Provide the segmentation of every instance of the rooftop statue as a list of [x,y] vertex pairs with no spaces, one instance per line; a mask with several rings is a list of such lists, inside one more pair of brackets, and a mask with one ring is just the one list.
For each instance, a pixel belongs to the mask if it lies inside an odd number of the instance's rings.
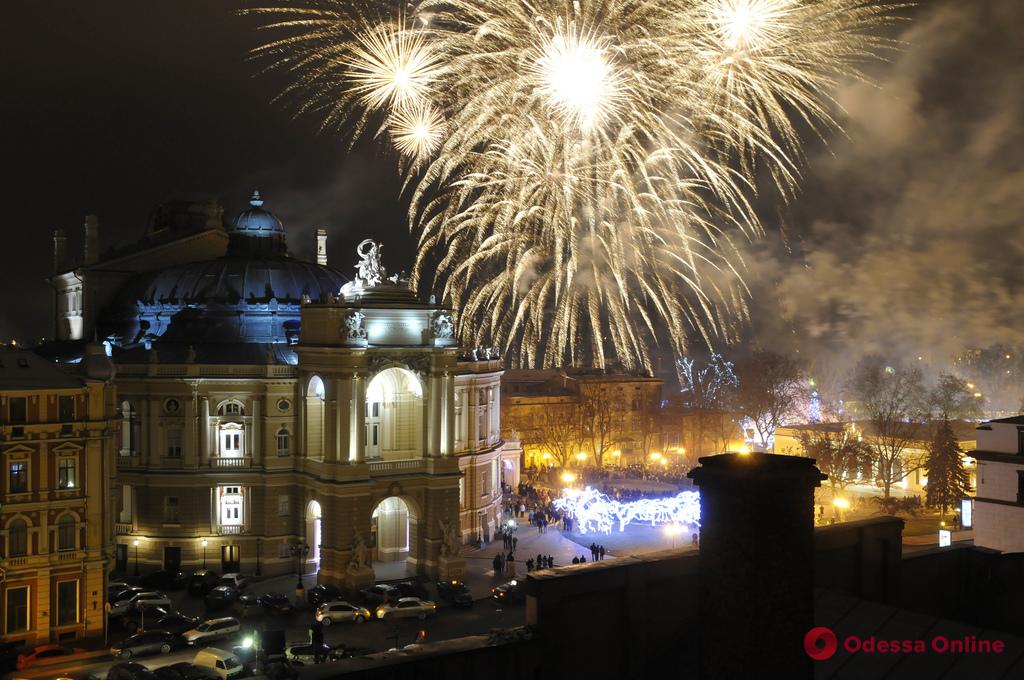
[[372,239],[366,239],[357,246],[357,254],[361,257],[356,266],[357,270],[357,280],[362,286],[369,287],[377,286],[387,278],[387,272],[382,264],[381,257],[382,244]]

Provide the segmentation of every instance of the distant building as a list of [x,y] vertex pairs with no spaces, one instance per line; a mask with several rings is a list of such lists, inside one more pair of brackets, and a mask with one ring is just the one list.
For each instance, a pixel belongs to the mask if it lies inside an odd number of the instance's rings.
[[651,376],[584,368],[560,369],[522,369],[506,371],[502,379],[502,422],[505,433],[515,432],[522,444],[525,466],[545,466],[552,463],[553,457],[542,429],[550,425],[550,418],[568,419],[576,423],[576,455],[583,454],[578,462],[593,463],[594,449],[590,435],[596,419],[603,417],[609,421],[610,445],[605,453],[604,464],[625,464],[642,462],[649,453],[663,449],[660,415],[662,380]]
[[113,504],[110,491],[115,469],[115,443],[118,424],[112,364],[99,345],[91,345],[81,365],[68,372],[30,352],[0,346],[0,456],[4,468],[0,499],[0,579],[2,583],[2,640],[31,643],[104,637],[106,582],[113,546]]
[[974,511],[974,545],[1010,553],[1024,552],[1024,415],[988,421],[977,428],[977,448],[972,455],[977,459],[978,467],[977,476],[978,480]]
[[460,352],[453,335],[450,309],[418,297],[404,278],[384,272],[379,243],[363,242],[354,280],[327,264],[326,232],[318,232],[315,258],[303,259],[288,250],[285,226],[255,191],[247,208],[229,222],[216,202],[172,202],[158,209],[141,242],[100,258],[96,255],[95,218],[86,219],[86,249],[80,265],[70,266],[60,235],[55,238],[56,343],[43,350],[73,362],[83,340],[95,334],[109,346],[116,366],[122,427],[117,456],[115,569],[119,572],[207,568],[263,574],[316,573],[324,583],[358,585],[375,580],[374,567],[433,576],[458,572],[460,543],[494,535],[500,516],[502,479],[516,479],[519,449],[500,437],[500,362],[497,356]]
[[[936,423],[907,423],[907,432],[904,436],[908,442],[903,452],[907,467],[916,467],[892,488],[897,495],[917,495],[924,496],[927,483],[927,470],[918,464],[926,459]],[[812,423],[779,427],[774,435],[774,453],[788,455],[806,455],[801,440],[801,433],[809,431],[852,428],[857,436],[870,445],[874,442],[875,435],[871,423],[857,421],[845,423]],[[976,423],[968,421],[953,421],[949,424],[960,447],[965,453],[963,460],[969,474],[972,488],[976,486],[976,471],[973,451],[976,445]],[[875,480],[876,465],[864,466],[848,489],[854,493],[877,495],[882,490]]]

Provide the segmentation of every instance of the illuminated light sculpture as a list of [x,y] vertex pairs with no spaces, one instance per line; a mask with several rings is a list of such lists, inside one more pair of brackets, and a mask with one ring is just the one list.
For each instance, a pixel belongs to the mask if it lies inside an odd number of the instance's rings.
[[700,510],[699,493],[695,491],[682,492],[672,497],[622,502],[611,499],[591,487],[587,487],[582,491],[564,492],[562,497],[554,501],[555,508],[572,517],[580,532],[584,534],[595,531],[607,534],[617,525],[620,532],[631,522],[649,523],[653,526],[666,524],[687,526],[697,528],[700,524]]

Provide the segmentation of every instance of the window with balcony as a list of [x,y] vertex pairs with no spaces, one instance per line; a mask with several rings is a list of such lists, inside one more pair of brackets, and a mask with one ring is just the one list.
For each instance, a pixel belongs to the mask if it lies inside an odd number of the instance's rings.
[[167,431],[167,457],[172,458],[181,458],[182,454],[182,429],[172,428]]
[[10,587],[6,589],[6,633],[11,634],[29,630],[29,585],[20,587]]
[[76,550],[77,546],[76,535],[76,522],[73,516],[66,514],[59,519],[57,524],[58,542],[58,551],[63,552]]
[[220,456],[230,458],[243,457],[243,431],[241,426],[232,424],[227,426],[223,426],[220,431]]
[[12,462],[9,466],[9,483],[8,492],[14,494],[28,492],[28,465],[24,462]]
[[241,493],[241,488],[237,486],[228,486],[222,488],[222,492],[220,498],[220,524],[227,526],[240,526],[243,522],[243,497]]
[[76,487],[77,483],[77,459],[70,457],[63,457],[58,460],[58,489],[72,489]]
[[24,520],[18,519],[14,519],[8,526],[8,536],[7,557],[18,557],[28,555],[28,529],[27,524]]
[[180,522],[179,511],[179,501],[178,497],[168,496],[164,496],[163,517],[163,522],[167,524],[176,524]]
[[290,455],[290,434],[287,428],[282,428],[277,433],[277,455],[280,457],[286,457]]
[[27,422],[27,399],[24,397],[11,397],[9,400],[9,422],[13,424],[23,424]]

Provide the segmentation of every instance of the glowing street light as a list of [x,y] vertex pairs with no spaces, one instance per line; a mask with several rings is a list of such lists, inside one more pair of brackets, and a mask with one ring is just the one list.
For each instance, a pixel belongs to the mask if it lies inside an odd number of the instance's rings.
[[847,509],[850,505],[848,500],[844,498],[840,497],[836,497],[833,501],[834,507],[841,509]]
[[208,544],[208,539],[202,539],[201,544],[203,551],[203,569],[205,570],[207,566],[206,559],[206,551]]
[[746,456],[750,454],[751,453],[751,449],[749,445],[743,445],[738,449],[738,453],[741,455]]
[[619,450],[614,450],[616,451],[612,451],[612,456],[615,458],[617,458],[621,457],[621,451]]
[[672,548],[676,548],[675,542],[677,537],[683,533],[684,528],[678,524],[669,524],[664,527],[665,534],[672,540]]
[[578,452],[575,457],[578,462],[582,464],[586,461],[588,455],[584,452]]
[[654,452],[650,454],[650,458],[655,461],[661,460],[663,455],[659,452]]
[[138,555],[138,549],[140,541],[138,539],[134,539],[132,543],[134,550],[135,554],[134,567],[134,575],[137,576],[139,575]]
[[563,483],[567,484],[571,484],[576,481],[577,477],[573,472],[566,471],[561,474],[560,478]]

